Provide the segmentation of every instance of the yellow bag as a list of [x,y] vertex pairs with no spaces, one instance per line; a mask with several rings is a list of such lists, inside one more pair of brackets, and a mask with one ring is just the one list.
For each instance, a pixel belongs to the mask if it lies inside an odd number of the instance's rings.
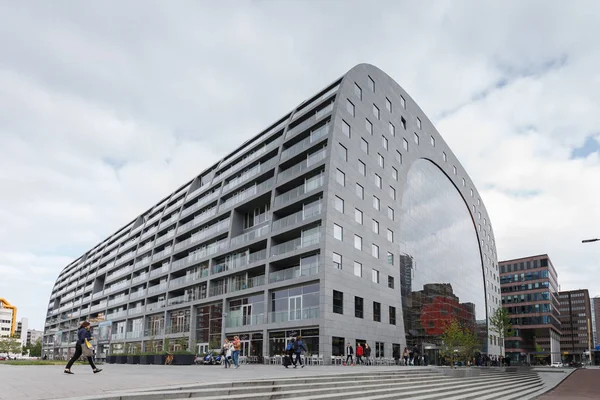
[[86,338],[85,340],[85,345],[88,349],[92,349],[92,345]]

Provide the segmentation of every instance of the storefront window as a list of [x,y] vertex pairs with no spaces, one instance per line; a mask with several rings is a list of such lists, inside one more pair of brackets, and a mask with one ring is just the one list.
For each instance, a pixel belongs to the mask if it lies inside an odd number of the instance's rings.
[[319,328],[303,328],[303,329],[280,331],[275,331],[269,332],[269,352],[270,356],[281,355],[286,355],[285,349],[289,341],[293,338],[297,338],[298,336],[302,336],[302,340],[308,351],[304,354],[308,357],[315,355],[319,355]]

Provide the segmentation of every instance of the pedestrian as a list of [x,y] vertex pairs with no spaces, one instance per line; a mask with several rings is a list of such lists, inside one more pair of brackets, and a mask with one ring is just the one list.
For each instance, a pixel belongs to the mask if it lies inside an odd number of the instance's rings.
[[301,355],[302,351],[307,352],[307,349],[303,343],[302,338],[301,336],[298,336],[295,341],[293,346],[294,352],[296,357],[294,361],[294,368],[296,368],[298,363],[300,364],[301,368],[305,368],[302,362]]
[[410,364],[413,365],[419,365],[419,350],[417,345],[414,345],[413,348],[412,352],[413,358],[413,362]]
[[363,360],[362,358],[364,354],[364,350],[361,344],[359,342],[357,345],[356,351],[357,365],[361,365],[363,364]]
[[224,364],[224,368],[229,368],[231,365],[231,355],[232,353],[231,348],[232,346],[228,339],[225,339],[222,349],[221,356],[222,359]]
[[349,363],[349,359],[352,363],[351,365],[354,365],[354,361],[353,358],[354,352],[353,348],[350,343],[350,342],[347,343],[346,354],[346,365],[350,365]]
[[407,347],[406,346],[403,352],[404,365],[407,366],[409,362],[409,352]]
[[234,366],[235,369],[239,368],[239,358],[241,347],[241,342],[238,336],[234,336],[232,357],[235,367]]
[[292,364],[293,360],[293,356],[295,352],[295,348],[294,350],[296,339],[292,337],[288,343],[286,347],[285,352],[283,359],[283,367],[288,368],[290,364]]
[[364,345],[364,354],[367,365],[371,365],[371,349],[367,342]]
[[93,339],[90,330],[91,326],[88,321],[83,321],[80,326],[77,333],[77,340],[75,348],[75,353],[66,366],[64,373],[69,374],[74,374],[71,372],[71,368],[74,362],[78,360],[83,354],[87,359],[94,373],[98,373],[102,371],[102,369],[98,369],[94,364],[92,357],[93,355],[93,351],[89,342]]

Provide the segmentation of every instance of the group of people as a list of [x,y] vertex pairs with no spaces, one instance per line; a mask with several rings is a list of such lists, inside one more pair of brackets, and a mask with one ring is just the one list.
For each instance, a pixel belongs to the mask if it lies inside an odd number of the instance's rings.
[[285,368],[289,368],[289,365],[293,365],[295,369],[299,364],[303,369],[304,367],[301,356],[302,352],[306,352],[307,349],[302,340],[302,336],[298,336],[295,338],[291,338],[286,348],[286,356],[284,359],[283,364]]
[[[350,343],[347,343],[345,354],[346,356],[345,365],[354,365],[354,355],[356,355],[356,365],[372,365],[371,352],[371,347],[366,343],[363,344],[359,343],[357,344],[356,353]],[[415,345],[411,351],[406,346],[401,356],[398,348],[393,351],[393,357],[395,360],[396,365],[412,366],[417,365],[426,365],[427,361],[425,355],[421,356],[418,347]]]
[[[358,343],[356,350],[356,365],[371,365],[371,347],[366,343],[364,343],[364,347],[361,343]],[[354,365],[354,350],[351,344],[348,341],[345,352],[346,356],[345,365]]]
[[223,344],[221,356],[224,364],[224,368],[228,368],[233,366],[235,369],[239,368],[239,358],[241,347],[241,342],[238,336],[234,336],[233,342],[226,338]]

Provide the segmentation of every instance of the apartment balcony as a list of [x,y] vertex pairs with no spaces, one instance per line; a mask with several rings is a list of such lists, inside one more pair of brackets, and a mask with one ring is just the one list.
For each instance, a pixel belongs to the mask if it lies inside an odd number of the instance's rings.
[[137,243],[137,239],[134,238],[134,239],[129,240],[129,241],[121,246],[118,251],[118,254],[121,254],[125,252],[125,250],[129,249]]
[[188,257],[175,261],[172,264],[173,268],[171,269],[174,271],[192,265],[198,261],[208,257],[214,254],[224,250],[228,248],[228,244],[226,239],[216,242],[212,243],[195,252],[191,253]]
[[219,211],[225,210],[239,203],[244,201],[249,198],[272,188],[274,183],[274,177],[267,180],[257,185],[252,186],[236,194],[225,201],[219,206]]
[[257,159],[261,156],[279,147],[280,143],[281,143],[281,139],[277,139],[267,145],[255,150],[253,153],[246,157],[241,161],[234,165],[227,171],[223,175],[223,177],[227,177],[243,168],[245,166],[249,164],[253,161]]
[[255,314],[257,315],[245,316],[237,316],[233,317],[229,316],[226,319],[226,328],[233,328],[247,326],[252,326],[264,324],[264,314]]
[[317,179],[309,184],[307,183],[290,190],[275,197],[274,202],[274,207],[282,206],[282,205],[290,203],[296,199],[302,196],[307,193],[323,186],[324,181],[324,177],[322,176]]
[[64,296],[63,296],[61,300],[64,301],[68,300],[72,298],[76,295],[75,292],[72,292],[68,294]]
[[197,226],[216,214],[217,210],[216,206],[196,216],[195,216],[193,220],[181,225],[177,229],[177,234],[184,232]]
[[163,214],[166,215],[178,208],[183,204],[184,200],[184,198],[183,198],[178,201],[164,210]]
[[155,242],[155,246],[159,246],[158,245],[163,243],[170,239],[174,238],[175,236],[175,229],[171,230],[168,233],[161,236],[157,238]]
[[131,293],[129,297],[129,300],[132,300],[140,298],[145,297],[146,293],[146,290],[144,289],[140,289],[142,290],[138,290]]
[[111,341],[118,341],[125,340],[126,338],[126,333],[124,332],[122,333],[115,333],[111,335]]
[[128,316],[130,316],[140,314],[144,312],[145,308],[144,306],[139,306],[137,307],[128,309],[127,312]]
[[147,231],[143,233],[140,239],[140,241],[142,241],[156,233],[156,231],[159,229],[156,227],[157,226],[153,227]]
[[191,297],[188,293],[184,295],[178,296],[177,297],[169,298],[166,305],[170,306],[187,303],[187,302],[191,301]]
[[128,301],[128,295],[123,295],[110,300],[109,300],[107,304],[109,307],[114,305],[122,303]]
[[141,260],[137,261],[134,265],[134,270],[140,269],[141,268],[149,264],[151,260],[151,257],[147,256],[149,257],[146,257]]
[[178,278],[174,279],[169,282],[169,289],[173,289],[192,285],[202,278],[208,276],[208,270],[205,270],[203,274],[198,274],[188,275]]
[[104,296],[104,293],[101,291],[94,293],[91,295],[91,299],[97,299]]
[[125,280],[127,281],[118,282],[120,283],[111,286],[105,289],[103,293],[106,295],[128,287],[132,285],[130,280]]
[[98,276],[102,274],[110,269],[114,266],[114,262],[110,262],[110,263],[98,270],[96,274]]
[[318,265],[319,264],[315,264],[309,267],[305,266],[297,266],[269,273],[269,283],[279,282],[294,279],[304,276],[310,276],[317,275],[319,270]]
[[127,315],[127,310],[124,310],[120,311],[112,313],[107,313],[106,316],[106,320],[113,320],[126,317]]
[[231,239],[230,246],[232,247],[236,247],[252,241],[267,234],[271,228],[267,225],[254,229],[243,234],[235,237]]
[[281,230],[290,226],[293,226],[298,224],[305,220],[321,215],[322,206],[319,202],[319,207],[314,210],[309,211],[303,210],[297,212],[280,219],[273,221],[273,231]]
[[214,235],[219,232],[224,231],[228,229],[230,224],[230,219],[228,218],[223,220],[218,223],[207,228],[193,235],[189,238],[179,243],[175,244],[175,250],[177,251]]
[[146,329],[144,332],[144,336],[149,337],[161,336],[164,335],[164,328],[154,328],[150,329]]
[[192,213],[206,205],[220,196],[220,192],[221,191],[217,190],[197,200],[193,205],[186,208],[181,212],[181,218],[182,218]]
[[212,270],[211,268],[213,274],[217,274],[226,271],[238,269],[250,264],[266,259],[266,249],[264,249],[259,251],[245,255],[230,258],[228,261],[213,265]]
[[315,235],[309,238],[297,238],[271,247],[271,256],[276,256],[280,255],[301,249],[307,247],[319,244],[320,238],[320,233],[317,235]]
[[120,265],[125,262],[132,259],[134,256],[136,252],[134,251],[130,251],[121,257],[117,259],[116,258],[115,264],[116,266]]
[[296,310],[290,310],[278,312],[274,312],[270,313],[270,322],[273,323],[289,322],[301,320],[305,320],[310,319],[319,318],[320,314],[319,307],[313,307],[300,309]]
[[132,285],[136,284],[140,282],[143,282],[147,280],[149,276],[149,273],[144,273],[132,278],[131,283],[132,281]]
[[165,307],[166,306],[166,302],[163,300],[161,301],[160,301],[152,303],[148,303],[146,306],[146,311],[149,312],[153,311],[158,310]]
[[157,253],[152,256],[152,261],[154,261],[165,257],[166,256],[170,255],[173,251],[173,248],[171,247],[167,247],[161,251]]
[[144,332],[142,331],[133,331],[129,332],[126,332],[126,338],[129,339],[141,339],[143,336]]
[[81,304],[85,304],[90,302],[92,299],[91,295],[83,298]]
[[164,274],[170,271],[170,266],[168,263],[167,265],[163,265],[163,266],[157,269],[150,271],[150,278],[156,277]]
[[290,147],[282,151],[281,158],[282,161],[292,157],[303,152],[311,147],[321,139],[329,134],[329,124],[327,124],[311,132],[310,136],[304,139]]
[[93,312],[106,309],[107,306],[107,302],[105,301],[90,307],[90,312]]
[[223,186],[222,193],[224,193],[249,180],[273,168],[277,165],[278,161],[277,157],[272,158],[263,163],[257,165],[245,172],[241,175],[231,180]]
[[150,286],[148,289],[148,295],[149,295],[166,291],[168,287],[167,283],[166,282],[154,286]]
[[253,288],[261,286],[265,284],[265,275],[261,275],[259,276],[253,277],[246,280],[239,281],[231,283],[230,288],[230,292],[234,292]]
[[116,271],[115,271],[110,274],[106,276],[106,281],[114,280],[115,279],[119,277],[121,277],[129,273],[133,270],[133,265],[132,265],[120,269]]
[[211,285],[209,291],[209,296],[216,296],[225,294],[228,292],[226,284],[221,284],[217,285]]
[[158,229],[161,230],[164,228],[173,224],[179,219],[179,214],[174,214],[172,217],[160,223]]
[[280,183],[300,174],[311,169],[318,163],[326,158],[327,152],[326,147],[308,156],[308,158],[281,172],[277,176],[277,183]]

